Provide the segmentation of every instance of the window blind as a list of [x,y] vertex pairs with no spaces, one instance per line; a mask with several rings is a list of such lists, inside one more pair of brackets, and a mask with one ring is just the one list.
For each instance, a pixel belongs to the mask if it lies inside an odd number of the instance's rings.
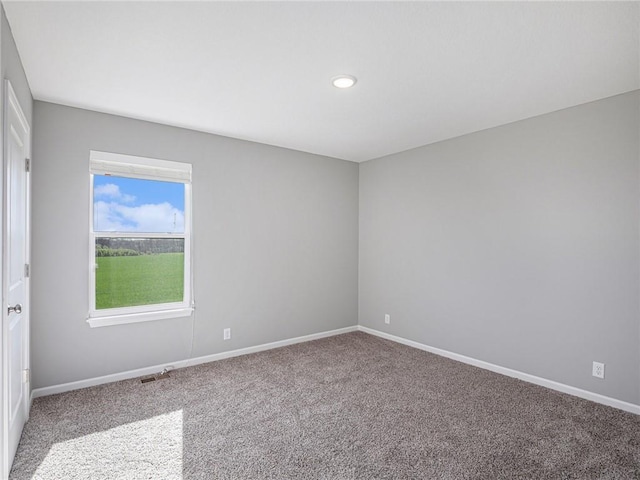
[[192,168],[191,164],[173,161],[150,159],[149,158],[95,151],[90,151],[90,173],[94,174],[119,176],[184,183],[191,183],[192,173]]

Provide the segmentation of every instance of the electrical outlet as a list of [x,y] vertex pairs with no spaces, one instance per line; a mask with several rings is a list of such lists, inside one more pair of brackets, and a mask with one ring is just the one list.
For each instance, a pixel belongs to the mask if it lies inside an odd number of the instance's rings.
[[231,329],[229,328],[225,328],[223,331],[223,338],[224,340],[228,340],[231,339]]
[[390,316],[389,314],[385,314],[384,320],[385,324],[390,324]]
[[594,360],[592,370],[592,375],[595,377],[603,379],[605,378],[605,365],[604,363],[596,362]]

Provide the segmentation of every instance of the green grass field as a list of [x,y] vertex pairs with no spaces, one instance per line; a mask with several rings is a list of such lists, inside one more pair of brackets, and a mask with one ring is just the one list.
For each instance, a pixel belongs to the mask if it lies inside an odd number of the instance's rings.
[[174,302],[179,302],[183,301],[184,277],[184,253],[164,253],[162,254],[133,256],[125,257],[96,257],[98,267],[96,271],[96,309],[100,309]]

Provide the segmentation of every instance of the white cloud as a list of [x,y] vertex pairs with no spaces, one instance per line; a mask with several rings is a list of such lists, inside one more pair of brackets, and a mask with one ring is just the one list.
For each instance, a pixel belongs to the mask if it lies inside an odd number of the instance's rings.
[[121,192],[119,186],[114,184],[108,183],[110,184],[105,184],[94,187],[94,198],[103,198],[108,199],[117,200],[121,202],[128,203],[135,201],[136,197],[132,195],[126,194]]
[[184,212],[174,207],[168,202],[157,204],[146,204],[138,206],[129,206],[116,202],[95,201],[94,206],[94,219],[96,231],[152,232],[150,233],[159,233],[184,232]]

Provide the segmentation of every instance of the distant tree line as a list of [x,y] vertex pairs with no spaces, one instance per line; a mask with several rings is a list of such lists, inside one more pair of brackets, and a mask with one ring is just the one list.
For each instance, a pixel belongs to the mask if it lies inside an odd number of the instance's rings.
[[100,245],[96,245],[96,249],[95,251],[96,257],[106,257],[129,256],[136,256],[141,255],[141,252],[131,249],[120,248],[116,249],[111,248]]
[[96,257],[132,256],[167,253],[184,253],[184,239],[150,238],[96,238]]

